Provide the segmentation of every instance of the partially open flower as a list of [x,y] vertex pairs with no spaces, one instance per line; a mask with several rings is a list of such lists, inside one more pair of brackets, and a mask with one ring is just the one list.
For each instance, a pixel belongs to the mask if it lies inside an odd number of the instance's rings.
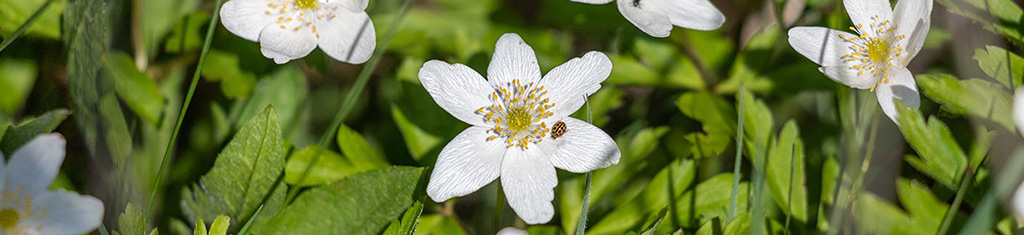
[[347,63],[360,64],[368,60],[375,47],[375,31],[371,20],[365,12],[368,0],[231,0],[224,4],[220,12],[223,24],[227,30],[247,40],[259,42],[264,56],[272,59],[280,65],[294,59],[305,57],[318,46],[330,57]]
[[104,212],[103,203],[93,196],[82,196],[77,193],[61,190],[51,191],[47,190],[56,176],[63,161],[65,152],[65,141],[60,134],[44,134],[36,137],[14,152],[9,162],[4,163],[4,157],[0,153],[0,234],[80,234],[90,232],[99,226]]
[[[668,37],[674,25],[680,27],[698,30],[712,30],[717,29],[725,22],[725,16],[708,0],[618,0],[617,5],[619,10],[624,17],[642,31],[654,37]],[[613,0],[570,0],[576,2],[595,4],[606,4]]]
[[532,224],[544,223],[550,220],[555,212],[552,203],[554,196],[553,188],[558,184],[555,167],[572,172],[581,173],[616,164],[620,156],[619,150],[612,138],[594,125],[568,116],[584,105],[586,97],[598,90],[611,71],[611,61],[601,52],[589,52],[580,58],[575,58],[553,69],[542,78],[534,51],[517,34],[505,34],[499,39],[487,73],[487,80],[467,66],[435,60],[426,62],[419,72],[420,81],[438,105],[461,121],[471,124],[441,150],[427,188],[427,193],[435,201],[439,202],[471,193],[500,177],[502,186],[511,208],[526,222]]
[[913,76],[906,66],[918,53],[922,47],[930,26],[930,14],[933,4],[931,0],[900,0],[892,11],[887,0],[844,0],[844,4],[855,26],[850,28],[855,34],[822,27],[795,27],[789,30],[789,43],[798,52],[821,66],[819,70],[831,79],[856,89],[869,89],[875,93],[884,113],[896,123],[897,114],[892,98],[897,98],[906,103],[908,107],[919,108],[920,98]]

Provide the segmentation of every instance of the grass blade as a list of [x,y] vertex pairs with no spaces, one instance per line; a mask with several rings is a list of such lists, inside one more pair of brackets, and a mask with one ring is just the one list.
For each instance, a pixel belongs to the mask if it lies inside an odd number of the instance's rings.
[[[581,235],[585,234],[585,231],[589,206],[589,200],[590,194],[593,175],[593,171],[586,173],[586,180],[584,192],[583,203],[579,218],[575,231],[575,235]],[[584,97],[586,102],[587,108],[587,122],[592,124],[592,112],[589,101],[588,97]]]
[[0,53],[8,46],[17,38],[27,30],[49,7],[55,0],[48,0],[38,9],[20,26],[11,34],[0,43]]
[[[736,142],[737,147],[734,161],[733,178],[732,191],[730,199],[727,224],[735,218],[736,214],[736,208],[738,196],[740,176],[741,177],[740,173],[742,162],[741,160],[743,147],[744,111],[745,106],[743,102],[744,99],[743,94],[745,92],[737,92],[738,96],[737,100],[739,101],[738,116],[737,120],[738,124]],[[740,90],[745,89],[741,81]]]

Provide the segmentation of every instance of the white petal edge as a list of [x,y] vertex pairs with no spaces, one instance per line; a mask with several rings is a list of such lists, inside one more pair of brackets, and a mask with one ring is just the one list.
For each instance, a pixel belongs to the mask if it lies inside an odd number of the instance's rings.
[[[601,86],[600,83],[607,79],[612,69],[612,63],[608,57],[603,53],[595,51],[591,51],[580,57],[574,58],[550,70],[540,81],[539,85],[544,87],[548,92],[547,98],[551,99],[549,104],[554,103],[554,106],[551,111],[554,115],[540,121],[558,120],[573,113],[581,107],[585,102],[587,97],[599,90]],[[553,125],[553,122],[548,122],[548,125]]]
[[558,183],[555,170],[548,158],[537,148],[524,149],[520,148],[510,148],[506,153],[502,163],[500,180],[510,207],[528,224],[540,224],[550,221],[554,213],[552,201],[554,197],[554,188]]
[[454,197],[464,196],[477,190],[498,178],[501,171],[501,164],[507,148],[505,143],[499,140],[487,140],[490,135],[487,128],[473,126],[463,131],[444,147],[440,153],[436,162],[427,187],[427,194],[436,202],[442,202]]
[[[364,12],[368,4],[368,0],[341,0],[340,4],[338,1],[332,2],[332,4],[337,3],[335,4],[339,4],[344,7],[348,10],[353,13]],[[328,0],[319,0],[323,2]]]
[[698,30],[714,30],[720,28],[726,19],[722,12],[718,9],[708,0],[640,0],[651,2],[651,6],[663,9],[664,14],[668,16],[672,24],[680,27]]
[[[874,33],[870,27],[871,23],[878,22],[876,23],[881,23],[887,20],[891,20],[893,15],[892,8],[888,0],[842,0],[851,20],[855,26],[861,24],[870,33]],[[871,19],[877,15],[881,19],[874,21]]]
[[494,53],[488,66],[487,75],[489,81],[493,86],[507,87],[514,79],[518,79],[524,85],[533,82],[538,82],[541,78],[541,74],[539,65],[534,50],[518,35],[514,33],[506,33],[500,37],[496,44]]
[[1024,221],[1024,182],[1018,186],[1011,199],[1011,204],[1012,208],[1010,208],[1013,214],[1017,217],[1018,221]]
[[653,7],[645,1],[641,1],[638,6],[633,6],[633,0],[617,0],[617,6],[620,12],[626,19],[645,33],[651,36],[664,38],[670,35],[673,26],[670,18],[659,9],[657,7]]
[[1024,134],[1024,86],[1018,89],[1015,95],[1013,104],[1012,117],[1018,129],[1023,136]]
[[524,230],[512,227],[506,227],[496,233],[496,235],[528,235],[528,232]]
[[903,46],[905,55],[900,55],[904,58],[904,62],[909,63],[919,52],[923,45],[929,30],[930,24],[930,16],[933,6],[933,0],[899,0],[894,10],[894,23],[897,25],[896,34],[905,36],[905,39],[900,42]]
[[478,73],[467,66],[460,64],[450,64],[437,60],[425,62],[418,75],[421,83],[437,104],[456,118],[462,121],[475,126],[487,126],[482,115],[475,113],[480,107],[493,105],[487,98],[494,90]]
[[21,195],[35,195],[46,190],[54,180],[65,157],[65,139],[59,134],[54,133],[52,134],[42,134],[35,137],[15,151],[12,155],[10,160],[7,164],[6,171],[6,181],[5,188],[11,192],[18,190],[21,186]]
[[254,41],[258,41],[261,31],[266,27],[274,23],[277,17],[282,16],[275,14],[266,14],[265,12],[274,9],[267,6],[270,3],[281,3],[276,1],[256,0],[232,0],[225,3],[221,8],[220,15],[222,23],[227,30],[232,33],[247,40]]
[[546,138],[537,145],[544,153],[548,155],[552,164],[557,168],[576,173],[583,173],[617,164],[621,155],[619,148],[611,137],[602,130],[591,124],[575,118],[567,117],[561,120],[566,124],[567,130],[562,136],[554,139],[550,138]]
[[42,234],[79,234],[91,232],[99,226],[104,214],[104,207],[102,202],[98,199],[94,197],[61,190],[56,191],[51,191],[40,194],[33,198],[33,210],[46,212],[37,220],[28,222],[35,223],[43,228],[38,231]]
[[896,110],[893,98],[901,99],[908,107],[916,109],[920,106],[920,96],[913,76],[909,70],[905,69],[896,69],[890,76],[890,81],[879,85],[875,90],[876,96],[883,111],[893,122],[898,124],[898,114]]
[[335,11],[335,15],[334,19],[327,17],[315,20],[319,36],[318,43],[320,48],[330,57],[343,62],[358,64],[364,63],[369,59],[375,48],[376,44],[376,35],[374,27],[371,20],[365,12],[354,13],[346,11]]
[[[868,72],[862,73],[846,65],[837,65],[835,66],[830,66],[820,67],[819,70],[832,80],[857,89],[869,89],[875,86],[878,80],[877,76]],[[894,69],[903,69],[901,68],[891,68]]]
[[598,5],[602,4],[606,4],[614,0],[569,0],[573,2],[592,4]]
[[[296,20],[289,23],[283,24],[284,28],[277,24],[272,24],[265,27],[261,32],[259,38],[262,53],[265,57],[273,59],[278,64],[283,64],[291,60],[304,57],[317,47],[317,39],[313,33],[311,27],[299,27],[302,23]],[[300,30],[294,30],[297,26]]]
[[822,27],[794,27],[788,31],[788,41],[792,48],[799,53],[817,64],[824,66],[836,66],[844,64],[841,57],[851,51],[850,47],[852,44],[841,38],[840,34],[848,38],[858,37],[856,35],[849,33]]

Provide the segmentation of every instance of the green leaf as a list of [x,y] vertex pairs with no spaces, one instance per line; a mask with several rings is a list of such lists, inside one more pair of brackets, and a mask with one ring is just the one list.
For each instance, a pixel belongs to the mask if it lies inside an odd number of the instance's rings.
[[462,229],[458,222],[451,217],[446,216],[439,214],[428,214],[430,215],[425,215],[420,218],[419,224],[415,232],[415,235],[456,235],[467,234]]
[[393,167],[359,173],[336,183],[313,189],[297,197],[295,201],[270,221],[263,232],[271,234],[314,234],[329,230],[333,234],[378,234],[395,218],[402,214],[413,202],[412,196],[422,175],[422,168],[402,167]]
[[745,90],[741,90],[743,99],[744,111],[744,133],[745,149],[754,164],[759,167],[762,165],[757,156],[764,156],[767,150],[768,144],[774,125],[772,114],[766,104],[761,100],[755,98],[753,94]]
[[138,16],[134,24],[140,24],[141,33],[143,46],[150,58],[146,58],[147,60],[156,56],[161,42],[169,32],[174,24],[187,14],[197,8],[202,1],[196,0],[182,0],[176,1],[154,0],[136,0],[133,5]]
[[[688,228],[695,228],[700,225],[702,221],[713,218],[717,216],[724,217],[729,206],[732,192],[733,178],[732,174],[726,173],[714,176],[700,183],[694,188],[688,190],[684,193],[680,194],[673,194],[672,205],[669,206],[670,209],[668,218],[673,218],[672,223],[662,223],[661,227],[657,230],[659,234],[667,233],[674,230],[673,226]],[[751,187],[747,182],[741,182],[739,186],[738,195],[749,195]],[[748,203],[745,197],[741,197],[737,202],[737,211],[747,211]]]
[[201,217],[200,215],[196,220],[195,226],[194,235],[207,235],[209,234],[207,230],[206,226]]
[[[245,103],[239,116],[240,120],[246,120],[262,112],[262,107],[273,105],[277,109],[283,136],[292,141],[296,141],[302,129],[295,127],[300,124],[299,119],[300,112],[304,107],[303,103],[307,98],[309,91],[305,77],[302,72],[293,66],[284,66],[268,76],[261,79],[256,86],[252,96]],[[236,86],[230,83],[226,80],[221,82],[222,88],[226,85]]]
[[416,226],[422,213],[423,209],[423,204],[417,200],[402,216],[400,219],[393,220],[387,228],[384,233],[384,235],[412,235],[416,229]]
[[[914,222],[929,231],[938,231],[944,216],[949,207],[945,202],[932,193],[930,188],[917,181],[904,178],[900,178],[897,182],[897,195],[901,204]],[[966,217],[959,218],[966,221]]]
[[676,160],[664,167],[650,182],[639,195],[626,203],[617,207],[588,229],[587,234],[621,234],[631,230],[640,230],[643,221],[648,215],[656,213],[679,199],[677,196],[682,195],[687,188],[694,182],[696,170],[694,160]]
[[[624,92],[609,86],[605,86],[588,98],[590,104],[593,122],[590,122],[594,125],[600,127],[608,123],[610,119],[608,112],[622,106],[622,97],[624,96]],[[587,120],[587,111],[585,106],[574,113],[570,116],[583,120]]]
[[934,75],[929,74],[916,76],[916,80],[922,89],[924,95],[943,105],[942,107],[954,113],[968,115],[972,117],[991,120],[1001,125],[1009,131],[1016,131],[1010,115],[1011,109],[1012,97],[1005,88],[981,79],[958,80],[951,75],[944,74]]
[[[113,93],[113,82],[99,76],[103,58],[106,48],[105,43],[109,41],[110,31],[106,11],[103,4],[83,1],[71,1],[66,9],[62,24],[64,45],[67,45],[67,67],[70,96],[76,112],[76,121],[81,131],[86,146],[91,154],[97,154],[98,144],[100,133],[100,123],[97,105],[100,101],[100,94]],[[60,9],[58,6],[51,9]]]
[[146,219],[143,213],[140,208],[135,208],[133,204],[129,202],[126,207],[124,212],[118,216],[118,222],[120,229],[121,234],[145,234],[146,224]]
[[720,83],[715,87],[715,91],[719,93],[729,94],[734,93],[740,89],[742,83],[746,89],[760,92],[769,91],[773,86],[773,82],[763,74],[767,68],[772,53],[772,49],[778,36],[781,32],[780,28],[775,24],[771,24],[758,32],[752,37],[740,54],[736,57],[735,62],[730,69],[729,76],[726,80]]
[[889,203],[875,195],[868,193],[859,195],[853,209],[859,227],[867,234],[933,234],[938,230],[948,206],[933,194],[929,188],[916,182],[901,177],[897,183],[897,193],[900,202],[906,211],[901,210],[898,206]]
[[230,222],[230,218],[226,216],[222,215],[218,215],[215,220],[211,226],[209,233],[209,235],[226,235]]
[[713,235],[724,234],[723,232],[724,228],[723,221],[722,217],[715,217],[709,220],[708,220],[702,224],[695,234],[696,235]]
[[[210,18],[209,14],[202,11],[198,11],[185,16],[174,25],[171,33],[164,45],[164,50],[169,53],[181,53],[192,50],[198,49],[202,46],[203,26],[207,25]],[[209,54],[207,54],[207,60],[209,63]]]
[[151,123],[157,123],[160,117],[164,101],[164,99],[154,80],[150,78],[144,73],[138,70],[135,64],[130,56],[122,52],[113,52],[104,56],[104,62],[105,70],[114,82],[116,91],[119,97],[121,97],[130,109],[143,119]]
[[206,63],[201,74],[206,79],[210,81],[221,81],[221,89],[225,96],[232,99],[245,98],[249,97],[255,88],[257,83],[255,75],[240,68],[240,62],[237,54],[212,49],[207,52]]
[[1024,59],[1017,55],[1004,49],[995,46],[987,45],[986,50],[980,49],[975,49],[974,59],[978,60],[980,68],[987,74],[1006,87],[1010,89],[1014,89],[1022,84],[1022,79],[1024,79]]
[[[6,38],[25,22],[27,21],[29,17],[39,9],[48,0],[0,0],[0,37]],[[50,5],[36,21],[25,33],[26,36],[32,36],[50,39],[59,39],[61,36],[61,16],[64,11],[67,2],[63,0],[58,0]]]
[[705,91],[683,93],[676,101],[676,106],[683,114],[700,122],[702,126],[704,133],[690,133],[685,138],[692,143],[691,151],[697,155],[705,157],[716,156],[724,151],[729,143],[729,139],[736,131],[736,111],[732,104],[727,101],[723,98]]
[[659,85],[661,77],[657,72],[649,66],[642,63],[636,58],[630,55],[619,55],[609,54],[609,58],[615,66],[608,78],[605,80],[605,84],[625,85],[643,85],[650,86]]
[[929,118],[927,124],[920,113],[915,109],[906,107],[902,102],[895,102],[899,114],[898,125],[905,138],[910,145],[918,153],[919,157],[908,156],[904,159],[912,166],[931,177],[940,183],[951,189],[956,189],[959,181],[958,173],[963,171],[967,164],[967,158],[947,126],[941,121],[934,117]]
[[[200,183],[183,190],[183,210],[191,219],[200,216],[210,218],[219,215],[226,215],[232,218],[237,218],[241,221],[247,221],[260,206],[265,204],[266,208],[258,217],[263,218],[271,218],[283,202],[285,187],[274,187],[276,180],[283,170],[284,164],[284,149],[274,106],[268,106],[262,114],[245,123],[235,136],[218,156],[213,168],[201,178]],[[231,230],[237,230],[241,224],[231,224]]]
[[[807,221],[807,200],[804,163],[804,147],[799,135],[799,130],[795,121],[790,120],[784,126],[775,143],[769,150],[766,174],[767,184],[776,203],[782,210],[799,221]],[[790,195],[790,187],[792,187],[792,195]],[[792,179],[790,176],[792,172]]]
[[121,166],[121,164],[125,163],[132,151],[132,138],[123,114],[121,108],[120,104],[114,94],[105,94],[101,100],[99,106],[99,110],[105,127],[103,131],[107,148],[115,165]]
[[8,115],[12,115],[22,108],[35,82],[38,71],[36,63],[31,60],[26,60],[3,58],[0,61],[0,94],[4,94],[0,99],[0,113],[4,113]]
[[668,208],[666,207],[659,212],[648,217],[648,219],[644,222],[642,226],[643,230],[638,233],[641,235],[651,235],[655,234],[656,229],[666,217],[667,215]]
[[40,116],[33,119],[25,120],[20,124],[10,126],[4,135],[4,137],[0,142],[0,152],[7,153],[11,153],[19,147],[29,141],[37,135],[51,132],[65,120],[72,112],[65,109],[56,109],[47,112]]
[[[311,186],[318,185],[342,179],[350,175],[363,171],[355,166],[348,158],[344,157],[333,151],[314,145],[310,145],[302,150],[294,152],[289,156],[285,170],[285,181],[290,184],[301,186]],[[320,155],[319,159],[315,166],[311,169],[305,180],[301,183],[298,182],[302,176],[303,173],[316,156]]]
[[340,125],[337,134],[337,143],[350,164],[361,171],[383,168],[391,165],[386,160],[386,159],[364,139],[362,135],[345,125]]
[[1022,24],[1022,16],[1024,12],[1013,0],[966,0],[962,1],[942,0],[937,0],[937,2],[946,6],[949,12],[970,18],[979,23],[986,29],[995,33],[999,34],[1019,46],[1024,44],[1024,33],[1019,29],[1024,28]]

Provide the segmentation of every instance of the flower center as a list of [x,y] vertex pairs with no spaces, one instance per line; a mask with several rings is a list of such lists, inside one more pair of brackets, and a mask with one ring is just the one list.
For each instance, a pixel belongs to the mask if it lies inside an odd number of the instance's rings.
[[7,230],[15,226],[19,220],[19,214],[16,210],[8,208],[3,208],[5,209],[0,210],[0,229]]
[[841,38],[852,44],[849,48],[851,52],[841,57],[844,63],[850,65],[851,69],[858,71],[858,76],[862,76],[866,71],[878,80],[875,86],[871,88],[872,92],[879,84],[888,82],[888,68],[896,66],[892,63],[894,58],[900,61],[898,66],[905,66],[905,61],[899,59],[902,53],[903,49],[898,43],[906,37],[895,32],[898,26],[887,20],[882,21],[878,15],[871,18],[872,22],[870,28],[858,23],[856,27],[849,27],[861,36],[850,37],[840,34]]
[[497,87],[490,97],[492,105],[479,108],[476,113],[482,115],[486,123],[495,125],[488,131],[493,134],[487,139],[489,141],[504,137],[509,147],[517,146],[528,150],[528,143],[540,143],[550,130],[545,123],[539,121],[554,114],[550,111],[556,104],[549,103],[549,99],[544,97],[547,93],[543,86],[535,87],[533,83],[522,85],[519,80],[515,79],[509,85],[508,89],[504,87]]
[[297,7],[301,9],[307,9],[305,10],[317,8],[316,7],[317,5],[317,0],[296,0],[295,2]]

